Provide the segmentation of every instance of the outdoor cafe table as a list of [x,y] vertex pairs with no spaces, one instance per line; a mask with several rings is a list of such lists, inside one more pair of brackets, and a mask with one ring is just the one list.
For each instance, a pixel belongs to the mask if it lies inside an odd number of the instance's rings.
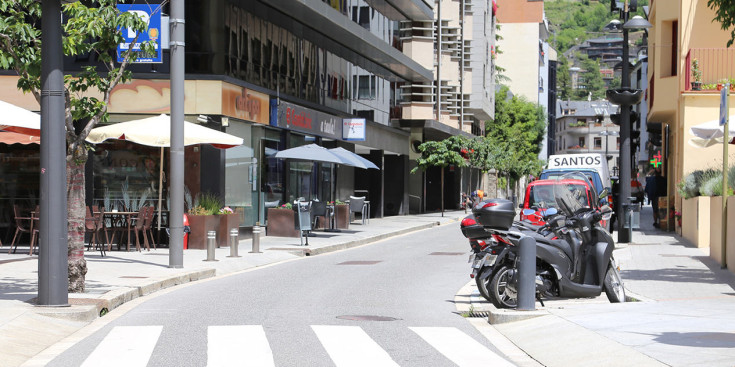
[[[109,219],[112,226],[113,230],[127,229],[127,240],[126,251],[130,251],[131,238],[130,237],[132,227],[131,223],[133,218],[138,215],[139,212],[119,212],[112,211],[110,212],[104,212],[105,219]],[[141,251],[139,244],[136,241],[136,250]],[[114,231],[113,236],[114,238]]]

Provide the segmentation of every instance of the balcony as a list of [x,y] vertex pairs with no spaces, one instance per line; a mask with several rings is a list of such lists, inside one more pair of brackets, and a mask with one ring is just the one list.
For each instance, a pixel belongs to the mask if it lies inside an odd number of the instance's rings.
[[693,60],[697,59],[702,73],[702,84],[701,91],[716,91],[722,88],[723,84],[728,82],[735,85],[735,54],[735,49],[725,48],[691,48],[687,54],[685,68],[685,91],[692,91],[692,87],[691,83],[693,81],[691,69]]

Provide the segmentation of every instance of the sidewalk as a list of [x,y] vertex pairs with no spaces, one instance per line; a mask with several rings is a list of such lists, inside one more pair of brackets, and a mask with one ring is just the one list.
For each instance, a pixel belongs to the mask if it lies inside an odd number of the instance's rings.
[[[620,304],[610,304],[605,295],[594,299],[545,301],[545,308],[536,303],[537,311],[500,311],[480,297],[473,280],[465,291],[475,312],[485,311],[490,315],[489,320],[497,330],[523,352],[543,366],[664,366],[735,366],[735,276],[710,259],[708,249],[698,249],[674,233],[660,231],[652,226],[652,208],[646,205],[641,212],[641,230],[635,230],[630,244],[617,244],[614,255],[620,267],[628,298],[639,301]],[[513,359],[520,365],[536,365],[523,359]],[[506,355],[514,349],[508,348]]]
[[16,254],[7,255],[8,245],[0,247],[0,366],[7,367],[21,365],[47,348],[87,325],[93,320],[129,301],[169,287],[201,279],[224,275],[307,256],[350,248],[410,232],[455,222],[464,217],[464,211],[445,211],[444,216],[438,213],[371,219],[367,225],[361,225],[359,220],[350,224],[350,229],[339,232],[328,232],[316,231],[316,237],[309,237],[309,247],[300,245],[299,238],[260,236],[260,253],[252,253],[252,239],[239,241],[239,258],[229,257],[230,247],[217,249],[214,262],[203,261],[207,258],[206,250],[184,250],[183,268],[177,269],[169,268],[168,248],[139,252],[109,251],[105,257],[101,257],[99,251],[88,251],[84,254],[87,260],[86,294],[69,294],[70,307],[46,308],[33,306],[33,300],[37,295],[38,268],[36,256],[28,256],[28,247],[19,247]]

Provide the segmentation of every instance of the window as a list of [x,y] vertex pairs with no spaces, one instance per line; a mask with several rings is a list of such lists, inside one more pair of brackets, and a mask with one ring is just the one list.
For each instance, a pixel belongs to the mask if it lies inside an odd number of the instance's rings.
[[597,149],[601,149],[602,147],[602,138],[598,137],[595,137],[594,140],[594,148]]
[[585,145],[585,138],[583,137],[579,137],[578,142],[579,147],[584,147]]
[[620,138],[618,138],[620,137],[616,138],[616,149],[618,149],[619,151],[620,147]]
[[362,75],[358,76],[356,74],[353,78],[353,95],[357,97],[357,99],[375,99],[376,91],[376,77],[371,75]]
[[352,6],[352,21],[358,24],[367,29],[369,29],[370,25],[370,8],[367,6],[360,6],[362,7]]

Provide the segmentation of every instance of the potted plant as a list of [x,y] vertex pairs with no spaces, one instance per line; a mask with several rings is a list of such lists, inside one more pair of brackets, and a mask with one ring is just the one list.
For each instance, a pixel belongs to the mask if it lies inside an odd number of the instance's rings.
[[266,235],[272,236],[291,237],[299,237],[299,232],[295,228],[295,213],[291,203],[287,203],[275,208],[268,208],[266,220]]
[[335,206],[335,216],[336,228],[341,229],[348,229],[349,227],[350,218],[349,205],[341,200],[336,200],[334,204]]
[[219,224],[219,219],[215,214],[219,212],[221,205],[219,198],[215,195],[210,193],[201,193],[194,201],[192,208],[188,211],[188,215],[190,230],[188,242],[188,248],[193,249],[206,249],[207,233],[210,231],[217,231]]
[[701,90],[702,82],[702,70],[700,69],[699,60],[695,58],[692,62],[691,71],[692,80],[691,85],[691,90]]
[[230,231],[233,229],[239,229],[240,215],[228,206],[226,206],[218,210],[217,217],[219,220],[217,231],[217,247],[225,247],[229,246],[230,236]]

